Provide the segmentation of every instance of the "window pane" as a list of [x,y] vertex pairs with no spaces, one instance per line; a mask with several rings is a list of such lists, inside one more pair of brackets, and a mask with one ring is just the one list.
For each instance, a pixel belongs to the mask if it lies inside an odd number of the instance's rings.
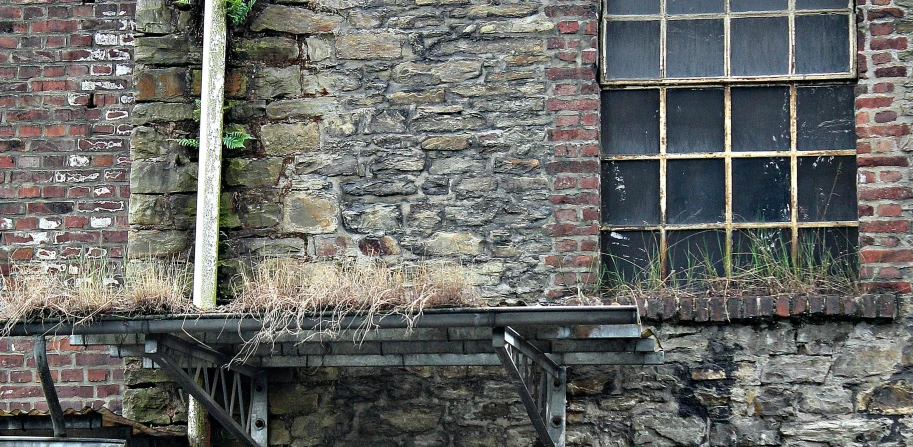
[[765,11],[786,10],[788,6],[788,0],[731,0],[731,6],[730,4],[731,11],[735,12],[758,11]]
[[754,274],[773,274],[777,269],[788,268],[792,265],[791,253],[792,237],[792,231],[787,228],[777,228],[775,229],[762,229],[734,230],[732,234],[733,274],[737,275],[743,272],[750,271]]
[[797,88],[797,149],[802,150],[851,150],[856,148],[854,108],[854,88],[850,84],[841,86],[803,87]]
[[732,138],[732,151],[786,151],[790,149],[789,114],[789,87],[744,87],[746,88],[731,88]]
[[856,161],[854,157],[819,156],[821,157],[799,157],[798,162],[798,220],[804,222],[817,221],[855,221],[857,217],[856,184]]
[[731,19],[731,75],[736,76],[749,76],[785,74],[789,72],[788,62],[789,54],[789,25],[787,17],[769,17],[759,18]]
[[715,230],[700,230],[698,231],[671,231],[667,233],[667,243],[668,263],[670,267],[670,277],[677,283],[684,285],[692,281],[698,282],[710,276],[715,277],[722,276],[724,272],[723,258],[725,251],[725,231]]
[[712,13],[724,13],[724,0],[668,0],[667,7],[667,14],[689,14]]
[[848,0],[796,0],[796,9],[802,10],[817,9],[849,9]]
[[606,21],[605,40],[604,44],[605,50],[606,77],[610,79],[635,79],[658,78],[660,73],[659,68],[659,48],[660,28],[659,21]]
[[719,152],[724,150],[725,141],[724,128],[724,91],[720,89],[668,89],[666,94],[667,100],[667,151],[671,153]]
[[849,45],[849,16],[845,14],[829,14],[825,15],[814,15],[796,16],[795,21],[796,26],[795,65],[797,74],[828,73],[841,73],[848,72],[850,64]]
[[608,0],[606,12],[611,15],[655,14],[659,14],[660,10],[660,0]]
[[655,225],[660,223],[659,160],[638,160],[636,161],[607,161],[602,163],[602,199],[603,219],[606,224],[622,226]]
[[659,266],[659,234],[655,232],[640,231],[618,232],[603,232],[602,242],[603,262],[605,266],[606,275],[609,282],[643,280],[652,275],[659,278],[661,274]]
[[667,222],[671,224],[685,224],[722,222],[724,214],[724,177],[724,161],[719,158],[709,160],[668,160],[667,165]]
[[799,229],[799,250],[798,250],[800,266],[810,271],[820,271],[824,266],[830,274],[851,278],[856,278],[858,274],[858,228],[818,228],[816,229]]
[[606,154],[655,154],[659,152],[659,90],[655,89],[645,90],[607,90],[602,92],[602,151]]
[[724,29],[722,20],[670,20],[667,24],[667,77],[706,77],[723,75]]
[[749,158],[749,159],[732,159],[732,202],[733,222],[782,222],[790,220],[790,166],[788,158]]

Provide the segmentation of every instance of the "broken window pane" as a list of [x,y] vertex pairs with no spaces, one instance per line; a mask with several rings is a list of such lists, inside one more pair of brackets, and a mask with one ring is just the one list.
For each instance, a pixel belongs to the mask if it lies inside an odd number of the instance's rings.
[[607,90],[602,92],[602,150],[604,154],[655,154],[659,152],[659,89],[645,89],[643,90]]
[[644,231],[603,232],[602,243],[603,261],[606,279],[610,282],[628,282],[637,280],[641,281],[652,275],[659,279],[661,275],[659,258],[659,233]]
[[667,14],[690,14],[713,13],[724,13],[724,0],[668,0],[667,5]]
[[856,161],[854,156],[819,156],[817,157],[799,157],[798,162],[798,217],[800,222],[825,221],[855,221],[857,217],[856,186]]
[[606,76],[610,79],[643,79],[659,77],[659,55],[660,21],[611,21],[606,23],[605,38],[604,44],[605,53]]
[[732,159],[732,209],[734,222],[782,222],[790,220],[790,158],[747,158],[747,159]]
[[[666,76],[675,78],[723,76],[724,28],[722,20],[712,20],[671,20],[667,22],[667,67]],[[643,39],[642,35],[636,38]]]
[[720,89],[668,89],[666,93],[667,105],[667,152],[674,153],[719,152],[724,150],[725,141],[724,128],[724,91]]
[[731,75],[736,76],[783,75],[789,74],[789,23],[787,17],[764,17],[760,18],[751,18],[731,19]]
[[660,10],[660,0],[608,0],[606,12],[611,15],[632,15],[655,14],[659,14]]
[[723,159],[706,159],[704,160],[668,160],[667,165],[667,223],[676,224],[711,223],[724,221],[725,197],[725,167]]
[[730,11],[737,12],[760,11],[777,11],[786,10],[788,6],[788,0],[731,0]]
[[789,99],[789,87],[740,87],[731,89],[732,150],[737,152],[752,151],[786,151],[790,150]]
[[719,230],[696,230],[692,231],[671,231],[667,233],[667,247],[668,264],[670,268],[670,277],[675,282],[682,285],[699,281],[708,277],[716,277],[724,275],[723,257],[725,252],[726,241],[726,232]]
[[856,148],[854,106],[854,88],[850,85],[838,86],[802,87],[797,88],[797,150],[851,150]]
[[660,223],[659,160],[637,160],[635,161],[607,161],[602,163],[602,206],[604,223],[612,225],[625,226],[655,225]]
[[795,18],[796,33],[795,54],[796,74],[833,73],[849,72],[851,59],[849,52],[849,16],[845,14],[828,14],[824,15],[802,15]]
[[796,9],[800,10],[821,9],[847,9],[849,5],[847,0],[796,0]]

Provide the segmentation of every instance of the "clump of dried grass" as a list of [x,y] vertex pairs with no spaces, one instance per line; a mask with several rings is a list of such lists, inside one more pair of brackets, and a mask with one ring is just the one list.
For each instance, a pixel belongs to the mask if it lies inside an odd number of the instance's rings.
[[22,264],[13,266],[12,274],[8,277],[1,278],[0,297],[0,334],[7,332],[16,322],[52,318],[79,323],[85,323],[100,315],[117,314],[127,315],[138,314],[157,314],[189,311],[194,308],[187,297],[190,289],[191,278],[183,262],[157,260],[143,262],[142,267],[129,268],[123,284],[117,279],[119,275],[115,265],[102,258],[79,259],[70,265]]
[[[466,269],[458,265],[440,262],[425,262],[414,265],[391,267],[381,263],[321,262],[307,262],[292,258],[274,258],[260,261],[236,292],[234,300],[222,308],[225,312],[257,315],[263,322],[264,329],[251,342],[269,342],[284,334],[299,334],[309,331],[320,336],[335,337],[343,329],[354,329],[356,334],[364,334],[372,328],[372,319],[385,318],[403,318],[410,323],[426,309],[446,307],[470,307],[482,305],[478,293],[468,282]],[[365,316],[360,327],[343,327],[343,318],[355,315]],[[318,316],[321,322],[317,327],[312,327],[306,322]]]

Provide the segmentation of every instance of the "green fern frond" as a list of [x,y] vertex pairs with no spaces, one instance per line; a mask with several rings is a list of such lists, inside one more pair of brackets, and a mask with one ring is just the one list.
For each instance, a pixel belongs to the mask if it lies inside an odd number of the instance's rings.
[[190,147],[199,148],[200,145],[199,140],[190,138],[177,138],[173,139],[168,139],[168,141],[172,141],[177,143],[182,146],[186,147]]
[[249,14],[256,0],[251,0],[247,2],[243,0],[226,0],[226,14],[229,21],[232,25],[238,25],[244,22]]
[[239,149],[243,148],[246,141],[254,139],[254,137],[242,130],[226,133],[223,137],[223,145],[228,149]]

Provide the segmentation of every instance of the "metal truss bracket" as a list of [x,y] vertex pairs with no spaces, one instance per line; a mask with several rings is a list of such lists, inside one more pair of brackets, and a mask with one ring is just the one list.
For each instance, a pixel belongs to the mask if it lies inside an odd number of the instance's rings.
[[567,385],[566,368],[559,365],[509,327],[493,327],[492,344],[499,358],[519,392],[521,400],[543,444],[548,447],[564,447],[566,427],[566,391]]
[[185,390],[199,402],[201,406],[229,432],[246,447],[267,447],[267,383],[265,371],[245,365],[233,363],[230,357],[204,346],[191,343],[170,335],[148,336],[145,343],[144,356],[152,360]]

